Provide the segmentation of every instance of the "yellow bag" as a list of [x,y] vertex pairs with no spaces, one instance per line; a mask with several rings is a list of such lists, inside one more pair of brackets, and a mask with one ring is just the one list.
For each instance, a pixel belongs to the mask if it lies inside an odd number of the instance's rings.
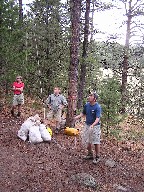
[[47,130],[50,134],[52,137],[52,132],[51,128],[47,127]]
[[67,135],[71,136],[75,136],[79,134],[79,130],[75,128],[71,128],[67,127],[64,129],[64,133]]

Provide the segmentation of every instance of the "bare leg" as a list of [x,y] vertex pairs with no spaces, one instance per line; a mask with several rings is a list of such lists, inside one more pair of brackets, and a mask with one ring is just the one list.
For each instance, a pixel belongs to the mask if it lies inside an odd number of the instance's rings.
[[88,160],[93,159],[93,156],[92,147],[91,143],[88,143],[87,147],[88,153],[88,154],[83,158]]
[[13,110],[13,113],[16,108],[15,104],[13,107],[12,105],[12,112]]
[[99,157],[100,155],[100,144],[95,144],[95,151],[96,157]]
[[60,125],[61,119],[62,110],[58,110],[55,117],[56,117],[56,132],[57,134],[60,129]]
[[56,121],[56,128],[59,129],[60,129],[60,122],[58,121]]
[[87,147],[88,153],[92,153],[92,147],[90,143],[89,142]]
[[22,105],[20,104],[18,104],[18,112],[21,112]]
[[16,107],[17,106],[13,105],[11,111],[12,116],[14,116],[14,112]]
[[18,104],[18,112],[17,116],[20,116],[21,114],[21,104]]
[[95,155],[96,155],[94,160],[93,161],[94,164],[97,164],[100,160],[99,156],[100,158],[100,144],[95,144]]
[[60,129],[60,122],[58,121],[56,121],[56,126],[55,131],[56,135],[59,131]]

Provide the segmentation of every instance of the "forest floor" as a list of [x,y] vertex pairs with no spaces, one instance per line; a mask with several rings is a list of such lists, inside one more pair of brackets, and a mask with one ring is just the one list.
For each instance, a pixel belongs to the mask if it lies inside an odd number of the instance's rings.
[[[102,134],[101,147],[101,160],[96,166],[91,161],[83,160],[83,155],[87,154],[85,149],[81,144],[80,139],[78,136],[76,146],[74,149],[74,137],[66,136],[62,132],[57,135],[53,134],[54,140],[50,143],[42,143],[34,145],[29,143],[28,141],[24,142],[17,137],[17,133],[21,125],[26,118],[37,113],[43,116],[43,112],[42,105],[38,104],[36,100],[32,100],[28,99],[23,109],[22,117],[18,118],[11,117],[10,112],[10,105],[5,105],[0,115],[0,191],[3,192],[65,192],[87,192],[91,191],[109,192],[125,191],[132,192],[144,192],[144,149],[144,129],[141,123],[131,117],[126,119],[120,126],[119,140],[117,140],[114,134],[106,137],[104,133]],[[97,188],[88,187],[76,182],[72,181],[72,176],[79,173],[87,173],[96,179]],[[111,167],[106,164],[106,160],[112,160],[115,162],[115,166]]]

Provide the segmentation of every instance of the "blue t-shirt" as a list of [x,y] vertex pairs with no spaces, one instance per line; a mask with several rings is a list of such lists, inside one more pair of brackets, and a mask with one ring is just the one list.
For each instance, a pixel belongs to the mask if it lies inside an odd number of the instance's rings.
[[[100,105],[96,102],[96,104],[92,105],[91,106],[89,102],[87,103],[86,103],[83,110],[83,114],[86,115],[86,123],[87,125],[91,125],[95,122],[96,118],[100,118],[101,114],[101,109]],[[100,123],[100,121],[99,121],[97,125],[101,124]]]

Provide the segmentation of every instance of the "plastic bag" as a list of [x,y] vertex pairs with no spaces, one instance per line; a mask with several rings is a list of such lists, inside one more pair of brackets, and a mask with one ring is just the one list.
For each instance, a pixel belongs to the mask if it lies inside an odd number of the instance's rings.
[[42,139],[45,141],[51,141],[51,136],[47,129],[46,130],[46,126],[44,124],[40,124],[39,128],[41,135]]
[[31,120],[35,122],[38,121],[40,121],[41,118],[40,118],[38,114],[37,114],[34,116],[30,117]]
[[40,118],[38,114],[34,115],[36,116],[32,116],[30,117],[25,121],[24,122],[21,126],[20,130],[18,132],[18,137],[24,141],[26,141],[26,140],[28,137],[28,135],[30,127],[31,127],[36,124],[38,124],[39,121],[40,123]]
[[27,139],[30,127],[34,125],[34,121],[31,120],[31,118],[28,118],[21,126],[20,130],[18,132],[18,137],[24,141],[26,141],[26,139]]
[[34,144],[42,142],[43,140],[41,136],[41,134],[39,130],[39,126],[35,126],[35,125],[31,127],[30,126],[29,133],[29,142]]

